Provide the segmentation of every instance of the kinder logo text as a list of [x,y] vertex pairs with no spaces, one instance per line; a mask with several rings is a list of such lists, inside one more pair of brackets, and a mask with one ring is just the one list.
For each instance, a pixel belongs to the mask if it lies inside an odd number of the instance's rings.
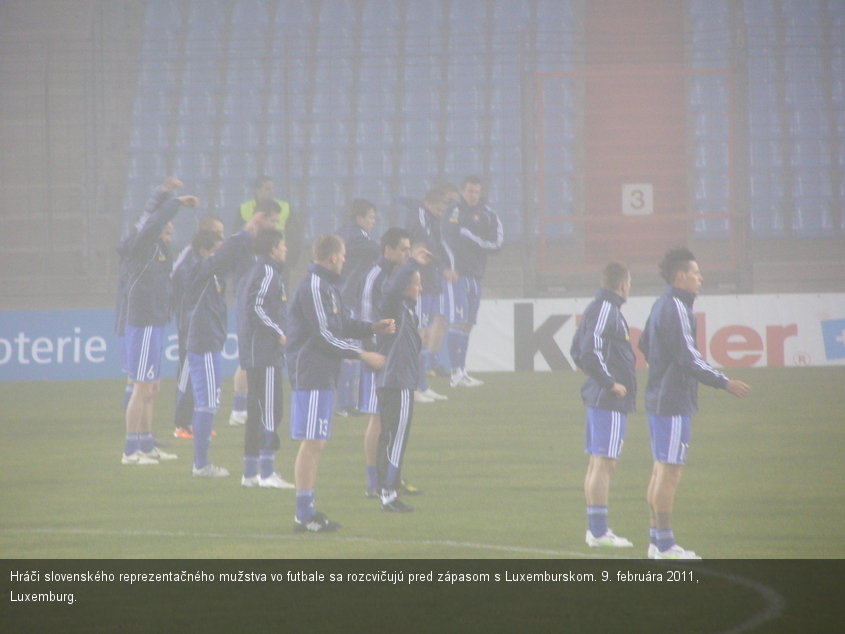
[[[839,365],[845,365],[845,327],[839,318],[845,307],[845,294],[819,294],[813,295],[699,296],[695,305],[697,349],[710,364],[722,368]],[[478,325],[472,336],[468,358],[468,368],[477,371],[560,371],[574,368],[569,352],[573,336],[590,298],[572,299],[504,300],[486,300],[482,302]],[[655,297],[632,297],[621,307],[629,326],[631,342],[640,367],[645,367],[645,362],[637,346]]]

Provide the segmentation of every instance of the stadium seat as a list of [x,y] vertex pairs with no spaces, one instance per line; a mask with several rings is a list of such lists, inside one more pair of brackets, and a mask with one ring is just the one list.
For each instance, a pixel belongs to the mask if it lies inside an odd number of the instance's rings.
[[[235,0],[232,12],[232,22],[233,42],[240,36],[248,36],[254,39],[267,30],[269,18],[268,8],[268,0]],[[275,0],[270,0],[275,4]]]
[[213,121],[200,118],[193,120],[188,119],[180,122],[176,128],[176,134],[174,144],[174,150],[178,152],[211,152],[215,146],[216,125]]
[[167,164],[164,153],[160,152],[139,152],[130,153],[128,163],[128,177],[130,181],[138,181],[148,183],[147,188],[156,187],[167,174]]
[[168,129],[166,123],[160,119],[154,118],[148,118],[134,117],[131,132],[129,149],[133,152],[167,152],[169,143],[168,138]]
[[220,129],[220,149],[225,152],[232,151],[250,151],[255,152],[260,145],[258,135],[257,122],[245,120],[231,120],[223,123]]
[[178,116],[183,119],[212,121],[216,116],[217,110],[217,95],[214,90],[206,88],[201,88],[194,86],[183,90],[179,103]]

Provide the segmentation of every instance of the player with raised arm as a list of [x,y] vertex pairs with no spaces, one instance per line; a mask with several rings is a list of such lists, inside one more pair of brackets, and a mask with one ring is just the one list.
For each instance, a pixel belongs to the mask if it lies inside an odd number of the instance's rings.
[[121,463],[127,465],[156,465],[161,460],[173,460],[176,456],[157,449],[152,433],[154,402],[159,389],[161,355],[163,346],[164,328],[170,318],[172,303],[172,258],[170,249],[173,227],[172,221],[182,206],[196,208],[200,201],[193,195],[174,197],[173,192],[183,185],[178,179],[170,177],[155,191],[130,234],[122,241],[118,249],[121,260],[121,273],[115,324],[117,334],[124,337],[124,361],[128,379],[132,382],[132,392],[126,408],[126,437]]
[[742,381],[730,379],[707,363],[696,348],[696,322],[692,304],[702,288],[703,278],[694,255],[684,247],[668,250],[660,264],[661,274],[668,286],[652,308],[638,345],[649,365],[645,402],[648,419],[653,459],[653,469],[647,492],[647,500],[650,511],[650,543],[647,557],[655,559],[700,559],[694,551],[684,549],[676,543],[672,527],[672,517],[675,496],[690,443],[691,420],[697,409],[698,382],[743,398],[750,392],[750,387]]
[[188,317],[187,334],[187,358],[194,397],[194,411],[192,419],[193,447],[194,452],[192,473],[194,477],[213,478],[229,476],[228,470],[213,464],[209,461],[209,449],[214,419],[219,406],[222,369],[222,353],[227,337],[227,313],[225,276],[231,272],[243,258],[258,230],[273,226],[276,221],[275,214],[256,213],[246,224],[244,229],[234,234],[221,243],[217,242],[207,257],[200,258],[187,276],[186,287]]

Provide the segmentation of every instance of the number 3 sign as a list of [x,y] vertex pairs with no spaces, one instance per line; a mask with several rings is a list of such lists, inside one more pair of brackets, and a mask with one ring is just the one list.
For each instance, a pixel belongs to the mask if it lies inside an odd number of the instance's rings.
[[653,185],[650,183],[643,183],[639,184],[623,184],[622,189],[622,213],[625,215],[645,215],[652,214],[654,210]]

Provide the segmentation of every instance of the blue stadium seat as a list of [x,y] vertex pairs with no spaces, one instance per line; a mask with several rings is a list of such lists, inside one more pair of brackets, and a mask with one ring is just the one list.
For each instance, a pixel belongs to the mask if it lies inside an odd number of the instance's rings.
[[784,219],[782,204],[782,199],[768,198],[754,198],[751,202],[751,232],[753,237],[760,239],[782,238],[785,234]]
[[750,24],[771,24],[775,21],[773,3],[769,0],[745,0],[743,6],[746,22]]
[[269,118],[263,140],[268,150],[273,149],[277,149],[288,145],[288,141],[287,136],[290,129],[281,118]]
[[832,234],[834,230],[831,211],[832,203],[830,197],[806,197],[795,201],[793,217],[793,232],[795,236],[803,238],[819,238]]
[[276,21],[276,30],[287,36],[291,36],[297,33],[301,33],[306,32],[313,19],[313,9],[315,5],[311,0],[280,0],[277,2]]
[[214,122],[209,120],[205,120],[201,118],[193,121],[189,120],[180,122],[177,126],[174,147],[177,152],[209,152],[213,150],[215,143],[216,126]]
[[267,29],[269,18],[269,2],[276,4],[275,0],[235,0],[232,12],[232,28],[233,40],[246,35],[257,40]]
[[217,94],[213,89],[195,87],[184,90],[180,98],[178,112],[180,118],[194,120],[211,120],[216,117],[217,109]]
[[140,181],[148,183],[147,187],[151,188],[157,185],[164,179],[167,174],[167,165],[164,152],[134,152],[129,155],[128,164],[128,179],[134,181]]
[[749,110],[750,134],[752,139],[766,139],[781,138],[783,135],[780,118],[778,112],[772,109],[761,109],[756,108]]
[[347,34],[354,25],[356,20],[355,0],[323,0],[320,4],[320,37],[325,38],[330,41],[342,34]]
[[165,121],[170,117],[171,108],[172,90],[142,86],[140,85],[133,104],[133,119],[156,119],[160,121]]
[[141,51],[141,60],[159,60],[163,58],[170,58],[178,54],[179,39],[178,35],[182,28],[182,19],[181,0],[160,0],[153,2],[147,2],[144,21],[144,40]]
[[827,113],[822,110],[821,103],[818,108],[794,110],[790,114],[789,126],[791,134],[795,137],[803,139],[809,139],[827,137],[829,132],[829,126]]
[[[264,50],[262,45],[258,50],[245,52],[230,51],[230,58],[226,65],[226,91],[246,91],[252,89],[263,91],[265,87],[265,69],[262,59],[258,55],[264,56]],[[249,54],[255,57],[241,57]]]
[[499,0],[493,4],[493,16],[494,32],[498,34],[511,34],[523,31],[527,29],[531,18],[531,4],[522,0]]
[[477,173],[481,170],[482,166],[480,155],[477,147],[457,146],[451,146],[447,148],[444,167],[447,174],[454,175],[463,175],[473,173]]
[[[400,174],[411,179],[415,178],[419,179],[428,178],[432,178],[436,176],[437,164],[435,152],[431,148],[421,147],[413,148],[403,147],[400,158],[399,169]],[[390,173],[386,171],[385,174]]]
[[484,141],[481,134],[481,123],[476,116],[451,116],[447,122],[446,133],[446,143],[451,146],[480,146]]
[[255,88],[242,92],[227,92],[224,97],[223,102],[223,114],[224,120],[229,120],[240,117],[247,118],[253,118],[259,116],[261,112],[262,96],[261,91]]
[[751,139],[750,148],[750,162],[752,170],[759,169],[768,169],[774,167],[778,167],[783,165],[783,155],[780,142],[772,140],[768,138],[762,139]]
[[359,179],[368,179],[383,178],[389,176],[392,170],[390,151],[386,150],[372,148],[374,149],[360,149],[356,151],[353,169],[353,174]]
[[217,50],[217,44],[220,40],[226,21],[227,0],[190,0],[189,12],[187,25],[188,31],[186,38],[186,52],[204,54],[208,56],[210,52]]
[[827,167],[831,164],[830,147],[828,139],[817,138],[797,139],[790,145],[790,164],[798,170],[816,171],[821,167]]
[[728,131],[727,118],[727,113],[707,111],[702,110],[694,113],[693,120],[693,135],[699,140],[726,139]]
[[134,117],[129,146],[130,151],[162,152],[166,152],[168,148],[168,129],[166,123],[156,118],[144,118]]
[[560,32],[564,33],[576,26],[576,18],[572,0],[537,0],[537,23],[540,29],[551,31],[559,30]]
[[209,183],[212,179],[212,157],[210,153],[206,152],[180,152],[173,155],[173,174],[185,183],[186,187],[190,185],[196,186],[201,183]]
[[231,120],[223,123],[220,129],[220,150],[226,152],[232,151],[241,152],[246,151],[255,152],[260,145],[257,122],[246,120]]
[[219,166],[219,180],[246,182],[255,177],[256,171],[256,158],[254,152],[240,152],[235,150],[227,152],[221,152]]
[[697,170],[718,170],[727,169],[728,163],[728,146],[726,140],[712,139],[697,140],[694,146],[694,165]]
[[364,149],[387,149],[392,145],[393,131],[393,121],[388,119],[374,118],[362,118],[357,119],[356,128],[356,143],[359,148]]

